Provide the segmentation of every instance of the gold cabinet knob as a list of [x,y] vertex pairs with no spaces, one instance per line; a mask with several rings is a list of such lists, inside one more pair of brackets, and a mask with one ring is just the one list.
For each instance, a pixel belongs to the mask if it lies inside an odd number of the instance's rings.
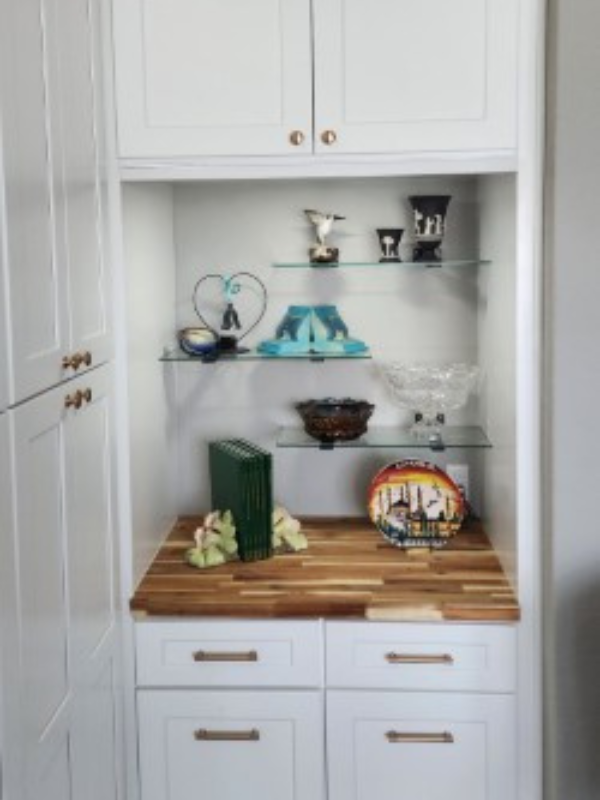
[[305,140],[305,136],[303,132],[299,130],[294,130],[290,135],[289,139],[292,145],[299,146],[303,144]]
[[62,364],[63,369],[72,369],[77,371],[83,362],[84,361],[83,357],[81,353],[74,353],[74,354],[63,357]]
[[321,139],[323,143],[329,146],[334,144],[337,140],[337,134],[332,130],[326,130],[321,134]]
[[86,388],[82,393],[82,400],[89,404],[92,400],[93,395],[92,390],[91,388]]
[[92,356],[91,352],[87,351],[83,351],[80,355],[82,360],[82,363],[87,367],[91,366],[92,362]]
[[83,403],[84,399],[84,393],[79,390],[78,389],[75,393],[67,395],[65,398],[64,404],[67,409],[71,408],[80,409]]

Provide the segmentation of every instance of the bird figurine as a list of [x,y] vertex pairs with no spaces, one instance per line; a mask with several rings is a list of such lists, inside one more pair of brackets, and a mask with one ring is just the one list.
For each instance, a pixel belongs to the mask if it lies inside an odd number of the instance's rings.
[[339,260],[339,249],[326,245],[326,237],[331,231],[335,221],[345,220],[345,217],[334,214],[328,214],[313,210],[308,209],[303,212],[315,228],[318,244],[310,248],[309,254],[312,263],[337,263]]

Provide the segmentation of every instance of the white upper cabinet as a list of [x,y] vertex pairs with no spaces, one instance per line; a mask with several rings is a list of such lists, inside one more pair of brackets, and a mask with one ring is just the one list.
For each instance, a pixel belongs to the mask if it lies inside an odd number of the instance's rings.
[[312,149],[312,119],[310,29],[310,3],[306,0],[159,0],[118,0],[114,5],[120,155],[124,157],[146,157],[283,154],[303,153]]
[[125,158],[198,158],[214,156],[453,153],[508,154],[516,149],[517,70],[520,0],[369,0],[256,0],[250,4],[228,0],[117,0],[114,4],[120,155]]
[[105,134],[95,123],[94,31],[87,0],[78,0],[67,4],[52,0],[24,0],[18,3],[5,3],[0,10],[0,105],[2,113],[2,134],[9,318],[12,373],[10,403],[21,401],[75,374],[76,370],[63,364],[64,357],[78,359],[79,369],[104,361],[108,357],[110,341],[107,311],[107,275],[102,252],[102,211],[100,203],[98,137]]
[[317,152],[372,153],[508,150],[516,148],[517,72],[519,0],[428,0],[424,3],[410,0],[315,0],[315,144]]

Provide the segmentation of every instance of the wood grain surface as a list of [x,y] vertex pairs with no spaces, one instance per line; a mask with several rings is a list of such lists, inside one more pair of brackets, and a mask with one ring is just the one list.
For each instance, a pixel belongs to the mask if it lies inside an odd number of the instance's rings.
[[184,564],[184,553],[193,544],[193,534],[201,521],[201,517],[186,517],[179,520],[141,582],[131,602],[131,609],[142,614],[156,615],[249,618],[339,618],[414,621],[516,621],[521,616],[517,599],[480,524],[472,523],[441,550],[400,550],[386,543],[369,521],[355,519],[305,519],[302,527],[309,540],[309,549],[301,553],[277,556],[269,560],[249,563],[236,562],[201,571]]

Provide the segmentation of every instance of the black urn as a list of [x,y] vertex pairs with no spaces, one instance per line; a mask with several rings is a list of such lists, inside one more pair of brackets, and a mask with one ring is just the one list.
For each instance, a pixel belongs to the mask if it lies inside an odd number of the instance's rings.
[[442,195],[424,195],[408,197],[413,211],[414,233],[416,242],[413,253],[414,262],[436,262],[442,260],[441,247],[446,228],[446,214],[452,196]]
[[381,228],[377,230],[381,252],[380,263],[398,263],[402,261],[399,255],[399,246],[405,229],[395,228]]

